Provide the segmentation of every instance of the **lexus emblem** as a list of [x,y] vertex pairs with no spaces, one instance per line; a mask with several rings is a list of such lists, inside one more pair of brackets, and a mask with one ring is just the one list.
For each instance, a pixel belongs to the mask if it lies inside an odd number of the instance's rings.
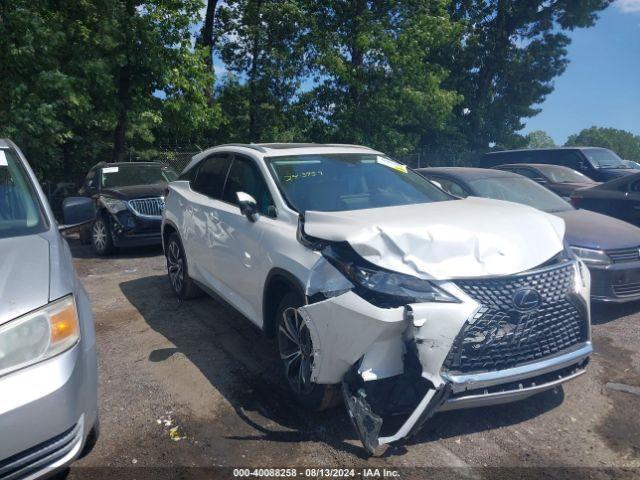
[[534,289],[528,288],[524,288],[516,291],[513,296],[512,300],[514,305],[517,310],[524,311],[529,311],[538,308],[540,305],[542,300],[540,295],[538,291]]

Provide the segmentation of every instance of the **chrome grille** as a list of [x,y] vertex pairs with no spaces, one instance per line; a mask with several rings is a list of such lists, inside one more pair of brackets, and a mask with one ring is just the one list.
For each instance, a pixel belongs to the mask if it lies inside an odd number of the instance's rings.
[[640,261],[640,247],[634,247],[630,248],[618,249],[607,250],[606,253],[611,259],[615,263],[619,263],[636,261]]
[[163,197],[154,198],[134,199],[129,201],[129,205],[135,214],[142,216],[156,217],[160,217],[164,208],[165,204]]
[[[500,370],[540,359],[563,351],[588,340],[588,318],[584,304],[572,291],[576,272],[573,262],[548,268],[521,275],[497,279],[460,280],[455,282],[462,290],[482,305],[475,316],[466,322],[456,339],[443,365],[446,370],[464,373]],[[535,289],[540,295],[539,307],[527,312],[517,310],[514,305],[514,294],[521,289]]]

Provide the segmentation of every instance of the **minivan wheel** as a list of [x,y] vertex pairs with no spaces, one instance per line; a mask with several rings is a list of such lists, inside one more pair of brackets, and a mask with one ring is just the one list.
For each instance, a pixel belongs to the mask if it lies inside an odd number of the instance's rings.
[[99,255],[110,255],[114,250],[113,240],[110,231],[109,224],[104,215],[99,215],[93,223],[91,230],[91,237],[94,250]]
[[187,299],[197,297],[203,293],[199,288],[190,278],[188,274],[188,268],[185,254],[179,237],[177,233],[172,233],[169,238],[166,244],[165,251],[168,275],[173,293],[180,299]]
[[276,313],[278,322],[277,335],[278,350],[288,385],[296,401],[305,407],[312,410],[321,410],[337,403],[336,390],[333,386],[314,383],[311,379],[311,374],[314,357],[314,347],[308,326],[299,313],[297,309],[303,305],[303,301],[298,294],[291,292],[286,294],[280,303]]

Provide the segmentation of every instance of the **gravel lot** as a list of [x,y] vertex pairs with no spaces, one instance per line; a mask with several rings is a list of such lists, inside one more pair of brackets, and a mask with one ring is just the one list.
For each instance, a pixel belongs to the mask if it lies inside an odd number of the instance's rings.
[[[163,467],[168,476],[174,476],[176,467],[373,467],[397,469],[403,477],[421,477],[425,467],[446,467],[442,475],[474,478],[516,475],[513,470],[492,467],[524,468],[527,473],[569,478],[576,475],[564,467],[579,467],[581,477],[606,478],[623,475],[629,478],[640,476],[640,395],[614,389],[608,382],[640,387],[640,304],[595,307],[593,315],[595,353],[586,374],[562,388],[510,405],[438,414],[413,442],[388,451],[382,458],[366,458],[342,406],[320,413],[306,413],[288,400],[273,343],[235,312],[212,299],[204,298],[179,304],[171,293],[160,248],[130,250],[109,258],[96,258],[90,248],[70,239],[77,270],[92,300],[98,339],[101,436],[95,449],[72,467],[68,478],[85,478],[90,471],[121,472],[109,478],[141,478],[149,467]],[[183,477],[191,470],[181,470]]]

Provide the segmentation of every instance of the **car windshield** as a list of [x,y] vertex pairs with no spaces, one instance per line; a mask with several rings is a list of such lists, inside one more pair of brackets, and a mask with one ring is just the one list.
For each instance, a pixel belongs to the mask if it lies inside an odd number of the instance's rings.
[[374,154],[310,154],[304,155],[269,157],[265,158],[275,180],[288,202],[301,213],[308,210],[323,211],[340,211],[366,209],[449,200],[453,199],[425,179],[405,166],[386,157]]
[[537,168],[553,183],[597,183],[588,177],[570,168],[548,165],[550,166],[541,166]]
[[583,149],[583,153],[596,168],[620,168],[624,169],[628,168],[620,157],[612,151],[607,149]]
[[116,166],[109,166],[101,168],[101,173],[100,184],[102,188],[109,188],[139,185],[145,185],[170,182],[177,179],[178,175],[170,166],[151,163],[147,165],[143,164],[120,164]]
[[37,197],[35,189],[31,183],[23,166],[11,150],[0,149],[0,238],[4,238],[39,233],[46,230],[48,226],[42,211],[41,205]]
[[484,178],[467,181],[476,196],[508,201],[527,205],[549,213],[566,211],[574,209],[571,205],[555,194],[531,180],[526,178],[504,177]]

